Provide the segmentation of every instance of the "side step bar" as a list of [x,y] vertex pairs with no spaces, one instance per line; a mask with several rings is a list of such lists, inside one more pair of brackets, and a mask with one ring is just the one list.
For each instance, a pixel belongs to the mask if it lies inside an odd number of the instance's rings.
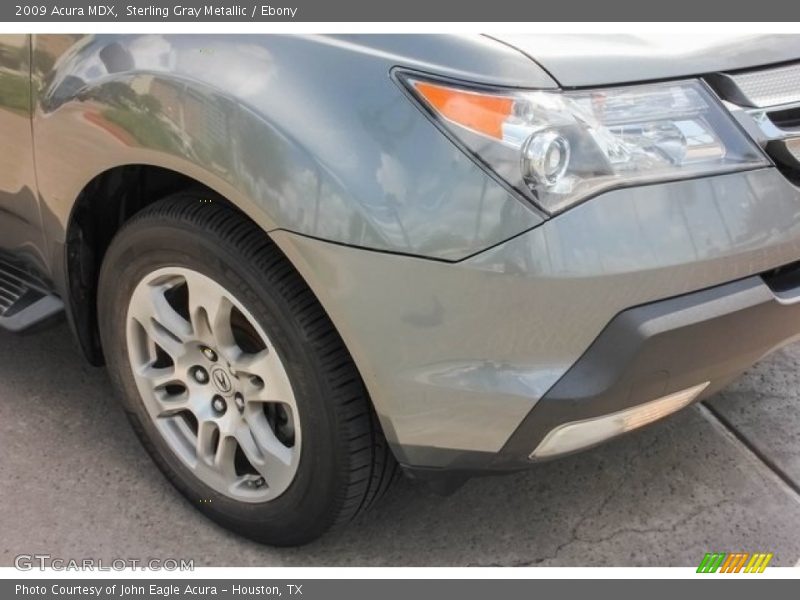
[[20,332],[44,321],[62,312],[64,308],[62,301],[56,296],[50,293],[43,281],[20,266],[16,265],[0,256],[0,328],[12,332]]

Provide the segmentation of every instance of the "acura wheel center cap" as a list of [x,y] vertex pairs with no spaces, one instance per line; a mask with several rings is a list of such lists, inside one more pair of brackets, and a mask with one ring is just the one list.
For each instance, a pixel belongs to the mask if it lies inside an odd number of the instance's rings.
[[220,393],[227,395],[233,391],[233,385],[231,377],[226,370],[221,367],[215,367],[211,372],[211,379],[213,384]]

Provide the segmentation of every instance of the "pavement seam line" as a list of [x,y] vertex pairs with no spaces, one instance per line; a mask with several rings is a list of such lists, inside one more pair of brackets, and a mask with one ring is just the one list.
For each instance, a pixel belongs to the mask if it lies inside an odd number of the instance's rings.
[[[752,461],[759,470],[763,471],[765,476],[772,480],[791,498],[800,505],[800,485],[792,480],[792,478],[752,442],[727,419],[719,412],[705,402],[700,402],[695,405],[700,413],[723,437],[727,439]],[[794,566],[800,568],[800,558]]]
[[735,445],[774,480],[784,492],[800,504],[800,484],[793,481],[791,477],[763,452],[718,411],[706,403],[702,402],[695,405],[702,416],[714,426],[721,434]]

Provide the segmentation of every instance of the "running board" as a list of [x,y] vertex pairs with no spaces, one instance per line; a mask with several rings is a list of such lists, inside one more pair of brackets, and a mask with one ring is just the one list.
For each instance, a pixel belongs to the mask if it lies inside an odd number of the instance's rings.
[[64,308],[62,301],[47,290],[45,284],[33,274],[18,266],[0,257],[0,328],[12,332],[20,332],[44,321],[62,312]]

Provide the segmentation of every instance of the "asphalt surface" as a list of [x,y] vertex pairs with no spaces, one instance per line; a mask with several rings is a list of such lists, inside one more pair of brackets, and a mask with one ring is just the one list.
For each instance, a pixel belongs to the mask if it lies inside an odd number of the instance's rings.
[[471,481],[453,496],[442,498],[403,480],[376,509],[346,529],[299,549],[274,549],[243,540],[208,521],[179,496],[154,467],[130,430],[103,371],[84,364],[65,325],[26,336],[0,335],[0,566],[11,566],[17,554],[45,553],[65,558],[192,558],[197,566],[451,566],[480,565],[617,566],[696,566],[706,551],[774,552],[774,565],[795,565],[800,553],[800,344],[771,356],[706,405],[695,406],[663,422],[584,454],[542,465],[526,473]]

